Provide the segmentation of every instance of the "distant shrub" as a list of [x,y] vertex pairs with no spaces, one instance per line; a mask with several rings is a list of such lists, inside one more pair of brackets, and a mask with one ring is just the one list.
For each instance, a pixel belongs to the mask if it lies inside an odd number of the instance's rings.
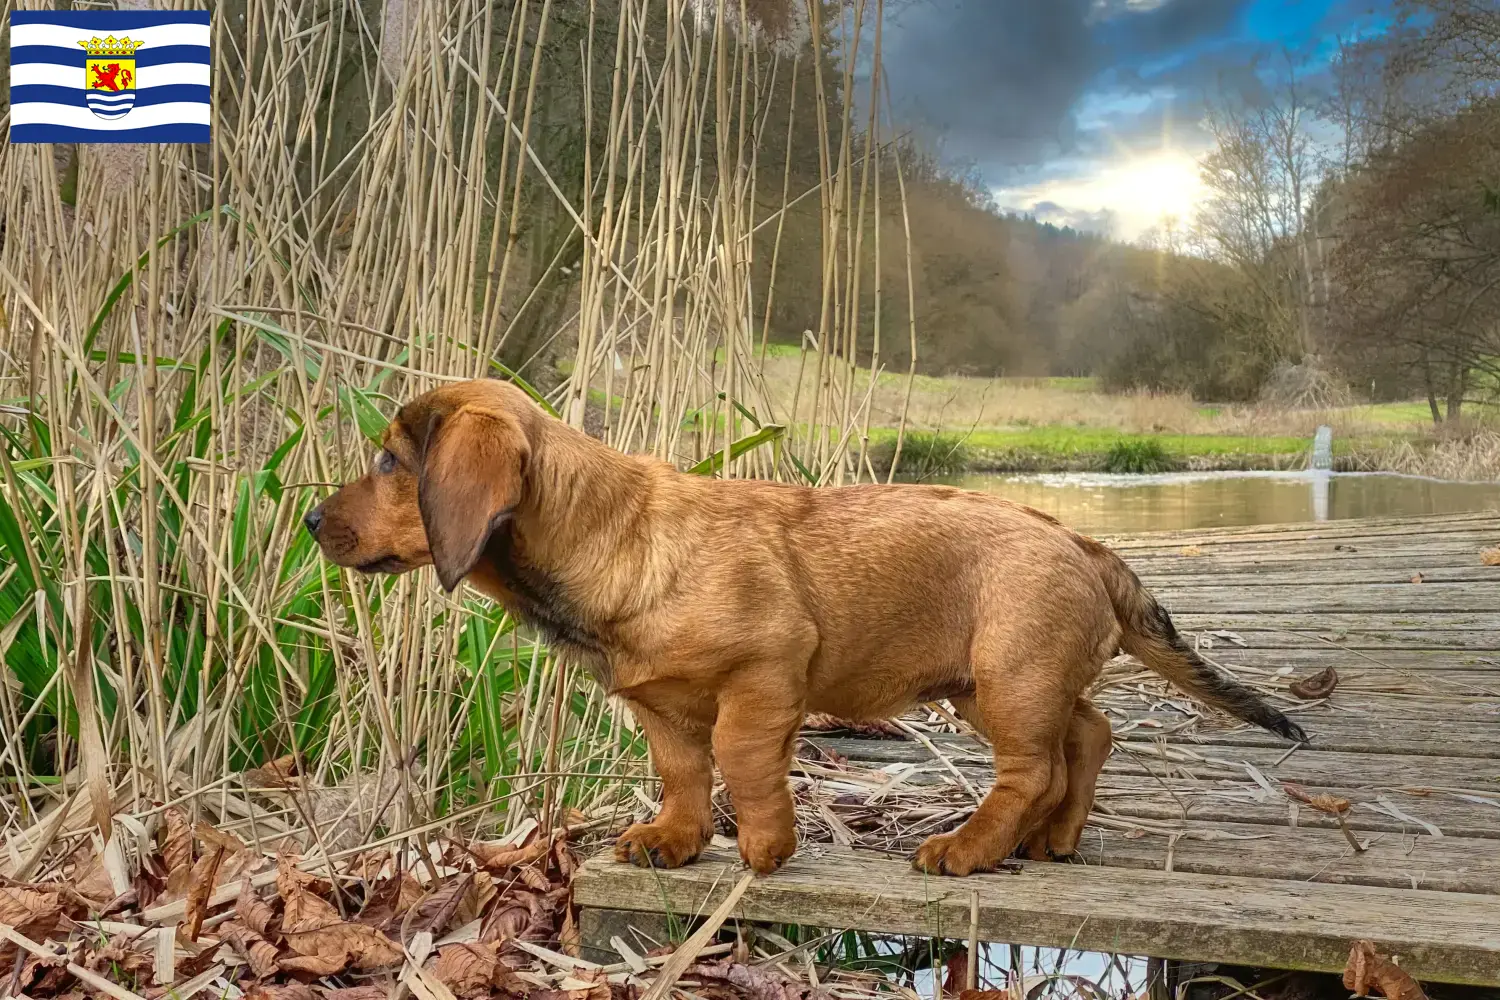
[[1155,438],[1118,439],[1111,445],[1104,458],[1104,471],[1111,473],[1147,474],[1171,471],[1176,463]]

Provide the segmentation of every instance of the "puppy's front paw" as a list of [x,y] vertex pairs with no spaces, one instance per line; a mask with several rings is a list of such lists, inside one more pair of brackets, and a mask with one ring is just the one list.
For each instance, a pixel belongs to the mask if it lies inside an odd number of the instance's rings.
[[931,836],[920,846],[913,860],[913,868],[934,875],[965,876],[977,871],[992,870],[998,859],[991,857],[991,852],[982,844],[960,830],[953,833]]
[[792,825],[769,827],[754,827],[741,823],[738,833],[738,844],[741,856],[745,863],[758,874],[767,875],[776,871],[793,855],[797,847],[797,837]]
[[614,854],[617,861],[631,863],[641,867],[676,868],[694,861],[708,841],[706,832],[688,826],[657,821],[647,824],[634,824],[617,839]]

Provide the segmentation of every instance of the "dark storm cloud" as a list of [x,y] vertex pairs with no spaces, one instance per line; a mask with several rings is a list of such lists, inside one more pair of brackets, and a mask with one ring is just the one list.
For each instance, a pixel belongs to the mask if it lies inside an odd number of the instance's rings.
[[1102,153],[1103,127],[1099,121],[1079,121],[1080,106],[1091,91],[1149,95],[1108,116],[1109,141],[1130,146],[1160,141],[1164,121],[1175,118],[1188,128],[1201,111],[1201,95],[1186,105],[1174,77],[1203,74],[1216,59],[1200,64],[1193,48],[1229,32],[1252,0],[1168,0],[1158,3],[1122,0],[920,0],[896,13],[885,37],[885,59],[898,116],[940,138],[947,157],[976,166],[991,183],[1000,184],[1062,156],[1087,156]]

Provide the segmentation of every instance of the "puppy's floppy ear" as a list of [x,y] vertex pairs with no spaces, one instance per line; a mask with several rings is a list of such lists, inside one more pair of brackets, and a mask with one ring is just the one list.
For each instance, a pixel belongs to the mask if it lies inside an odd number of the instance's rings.
[[523,479],[530,456],[530,445],[519,422],[511,414],[465,406],[445,415],[435,414],[428,420],[418,485],[418,505],[432,558],[443,588],[451,592],[475,567],[492,533],[507,521],[522,497]]

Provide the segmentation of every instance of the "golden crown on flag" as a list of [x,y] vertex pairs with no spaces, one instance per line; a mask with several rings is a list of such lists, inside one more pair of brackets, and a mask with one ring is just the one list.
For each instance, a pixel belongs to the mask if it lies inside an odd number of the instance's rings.
[[89,57],[105,57],[110,56],[133,57],[136,49],[144,45],[144,41],[133,41],[127,37],[117,38],[112,34],[101,40],[97,35],[86,41],[79,41],[80,45],[86,48]]

